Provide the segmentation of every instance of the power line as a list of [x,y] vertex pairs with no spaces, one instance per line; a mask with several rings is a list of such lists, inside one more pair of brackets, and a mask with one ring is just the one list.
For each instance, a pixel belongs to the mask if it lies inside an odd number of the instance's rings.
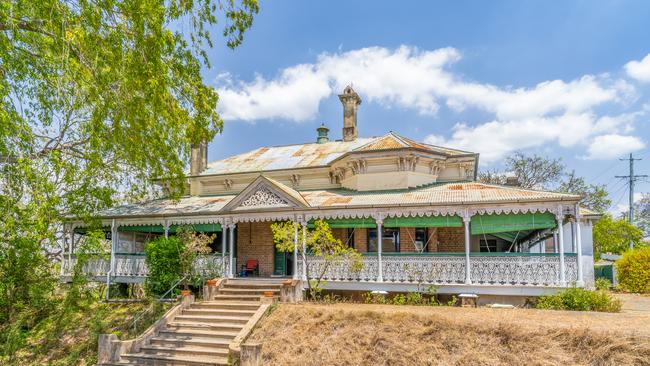
[[[643,160],[640,158],[634,158],[632,153],[630,153],[629,158],[625,159],[618,159],[625,162],[625,160],[629,161],[629,175],[623,176],[614,176],[617,178],[624,178],[628,179],[629,193],[629,208],[628,219],[631,224],[635,223],[634,222],[634,185],[636,181],[640,178],[647,178],[649,175],[634,175],[634,162],[636,161]],[[633,242],[630,240],[630,249],[634,248]]]

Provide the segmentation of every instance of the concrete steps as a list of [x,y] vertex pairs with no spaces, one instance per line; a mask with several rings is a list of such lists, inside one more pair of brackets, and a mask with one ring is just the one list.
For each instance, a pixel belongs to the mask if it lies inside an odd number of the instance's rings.
[[152,365],[205,366],[228,365],[229,345],[259,308],[261,304],[259,299],[266,292],[273,292],[275,298],[280,296],[281,281],[275,280],[249,280],[229,279],[224,283],[213,301],[194,303],[173,319],[141,348],[139,353],[122,355],[119,363],[104,365]]

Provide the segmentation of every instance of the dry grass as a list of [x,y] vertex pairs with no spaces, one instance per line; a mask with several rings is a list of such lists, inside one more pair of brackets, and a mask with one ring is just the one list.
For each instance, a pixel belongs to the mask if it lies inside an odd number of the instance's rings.
[[[446,309],[405,307],[405,311],[399,311],[399,307],[389,306],[371,307],[355,304],[346,306],[300,305],[280,305],[256,330],[250,339],[263,342],[264,364],[277,365],[524,365],[650,365],[650,338],[620,333],[609,333],[584,327],[523,327],[515,322],[505,321],[470,322],[461,316],[450,317]],[[494,318],[495,310],[489,309],[453,309],[457,316],[468,310],[476,315],[479,310],[491,310],[489,317]]]

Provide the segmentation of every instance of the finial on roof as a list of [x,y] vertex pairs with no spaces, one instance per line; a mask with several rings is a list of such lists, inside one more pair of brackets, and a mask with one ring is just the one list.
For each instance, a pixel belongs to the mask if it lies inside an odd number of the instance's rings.
[[321,123],[321,125],[317,130],[318,134],[317,139],[317,143],[321,144],[324,143],[329,142],[328,131],[330,130],[323,124],[325,123]]

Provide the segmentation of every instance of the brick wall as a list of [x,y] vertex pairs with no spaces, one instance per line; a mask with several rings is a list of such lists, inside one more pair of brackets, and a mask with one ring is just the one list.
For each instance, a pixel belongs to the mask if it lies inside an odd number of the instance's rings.
[[246,261],[250,259],[254,259],[259,260],[260,276],[269,276],[273,274],[274,262],[274,248],[273,237],[269,222],[256,222],[252,223],[237,223],[237,272]]
[[438,241],[438,228],[428,228],[428,238],[427,251],[430,252],[435,252],[439,251],[438,246],[439,248]]
[[416,252],[415,245],[415,228],[405,227],[401,227],[399,232],[400,238],[400,252]]
[[354,228],[354,240],[355,248],[358,252],[363,253],[368,252],[368,248],[367,229],[360,228],[356,228],[355,230]]
[[437,248],[439,252],[464,252],[464,227],[443,227],[437,229],[437,235],[438,243]]

